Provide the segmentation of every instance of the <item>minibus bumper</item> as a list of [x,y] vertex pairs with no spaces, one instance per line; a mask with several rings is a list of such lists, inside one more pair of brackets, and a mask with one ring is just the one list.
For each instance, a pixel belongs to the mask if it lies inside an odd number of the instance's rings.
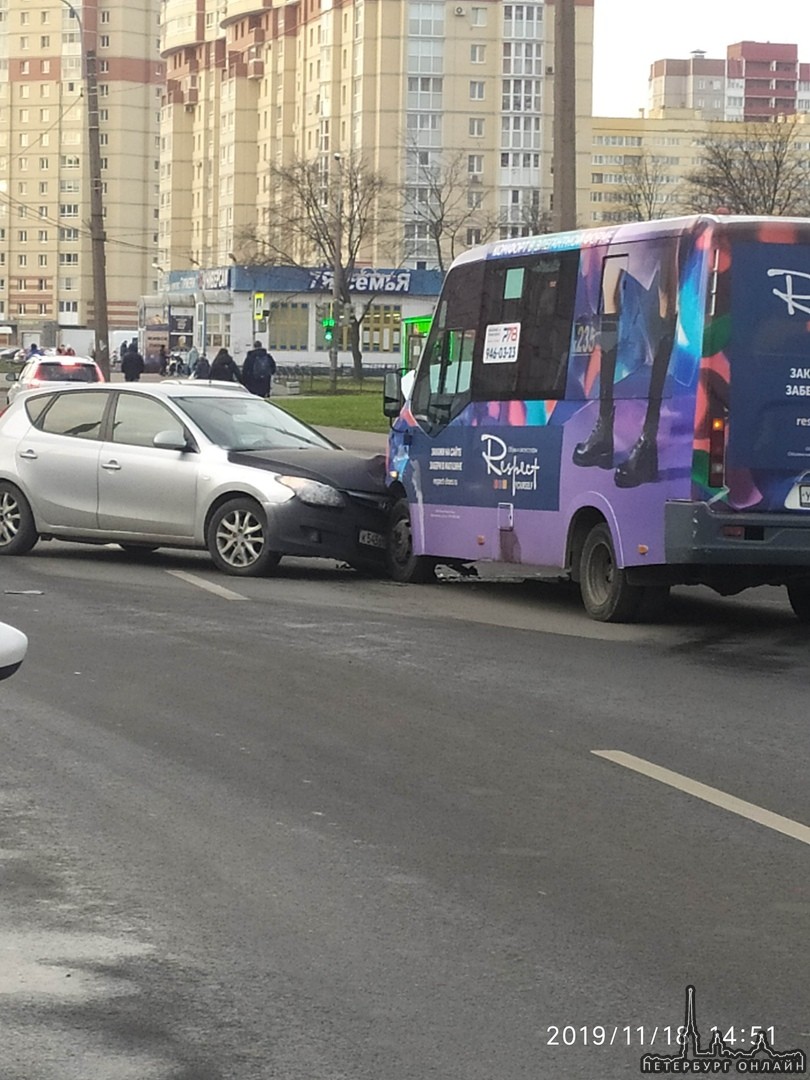
[[798,567],[803,566],[810,568],[810,513],[736,512],[715,509],[705,502],[672,502],[667,503],[665,509],[665,551],[667,564],[749,565]]

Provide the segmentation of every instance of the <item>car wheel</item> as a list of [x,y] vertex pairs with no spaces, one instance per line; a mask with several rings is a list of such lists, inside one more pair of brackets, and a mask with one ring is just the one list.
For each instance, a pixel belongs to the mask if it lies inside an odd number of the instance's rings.
[[412,530],[409,506],[406,498],[402,498],[396,502],[390,513],[386,543],[386,567],[391,578],[401,583],[424,583],[435,579],[435,560],[425,556],[418,556],[413,553]]
[[788,598],[795,615],[800,622],[805,623],[810,622],[810,583],[806,579],[789,582],[787,585]]
[[628,582],[626,572],[617,566],[610,531],[607,525],[603,523],[592,528],[584,543],[580,563],[580,588],[583,604],[587,613],[596,620],[607,622],[630,622],[635,619],[645,595],[645,589],[641,586],[632,585]]
[[247,497],[232,499],[218,508],[210,520],[207,531],[207,544],[210,555],[217,568],[228,574],[244,576],[257,576],[269,574],[279,563],[281,554],[268,548],[268,533],[265,515],[255,501]]
[[36,544],[38,537],[29,503],[15,486],[7,482],[0,482],[0,555],[17,555],[26,553]]
[[142,556],[148,555],[153,553],[159,549],[159,545],[137,544],[121,543],[119,546],[125,554],[133,558],[138,558]]

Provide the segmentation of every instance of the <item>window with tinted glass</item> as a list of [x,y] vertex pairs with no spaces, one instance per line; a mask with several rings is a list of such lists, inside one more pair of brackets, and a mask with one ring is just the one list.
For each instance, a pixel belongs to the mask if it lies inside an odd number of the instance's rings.
[[153,446],[154,438],[158,433],[170,430],[180,438],[184,438],[183,427],[178,418],[160,403],[144,396],[133,394],[120,394],[116,404],[113,420],[112,442],[140,446]]
[[512,352],[504,351],[504,362],[484,361],[483,350],[478,351],[473,378],[473,395],[477,400],[520,399],[557,399],[564,395],[573,319],[579,257],[577,250],[526,256],[488,262],[484,284],[482,308],[483,320],[481,335],[487,335],[487,328],[509,328],[519,336],[516,361]]
[[43,431],[54,434],[87,439],[98,439],[105,409],[108,399],[106,394],[89,392],[91,393],[70,393],[55,395],[50,406],[33,423]]

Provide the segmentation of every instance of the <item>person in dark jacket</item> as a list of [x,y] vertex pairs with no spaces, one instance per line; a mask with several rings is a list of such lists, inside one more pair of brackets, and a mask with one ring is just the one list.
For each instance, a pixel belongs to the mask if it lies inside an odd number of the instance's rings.
[[242,381],[239,369],[235,362],[226,349],[224,347],[219,350],[211,365],[210,376],[211,380],[238,382]]
[[272,378],[276,371],[276,363],[271,354],[262,346],[261,341],[254,341],[254,346],[246,355],[242,373],[242,380],[246,388],[252,393],[261,397],[267,397],[270,393]]
[[137,345],[131,344],[121,361],[121,370],[124,376],[125,382],[139,381],[145,367],[144,359],[138,350]]

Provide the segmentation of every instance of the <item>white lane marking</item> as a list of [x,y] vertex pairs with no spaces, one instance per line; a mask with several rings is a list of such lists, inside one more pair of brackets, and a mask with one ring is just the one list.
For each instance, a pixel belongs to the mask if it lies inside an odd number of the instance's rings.
[[224,599],[231,600],[247,600],[248,598],[224,587],[183,571],[172,570],[166,572],[187,582],[217,595]]
[[810,845],[810,827],[675,772],[622,751],[592,750],[593,754],[637,772],[743,817],[804,843]]

